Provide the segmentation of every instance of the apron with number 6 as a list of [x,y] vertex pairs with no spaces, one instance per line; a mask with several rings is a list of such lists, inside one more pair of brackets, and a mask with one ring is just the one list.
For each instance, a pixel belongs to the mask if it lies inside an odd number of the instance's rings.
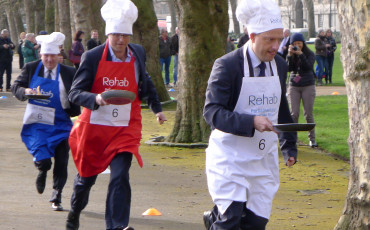
[[68,115],[63,109],[60,101],[59,84],[59,72],[60,66],[58,65],[57,69],[56,80],[47,79],[39,76],[39,72],[43,64],[40,61],[28,87],[36,91],[37,87],[40,86],[40,91],[45,94],[51,94],[50,99],[42,100],[29,99],[25,112],[23,120],[23,127],[21,133],[22,140],[31,154],[33,155],[34,161],[38,161],[49,158],[54,156],[55,149],[60,142],[68,138],[73,124]]
[[[141,102],[136,95],[136,99],[132,103],[125,105],[111,105],[101,106],[96,110],[84,109],[72,129],[69,141],[74,161],[78,171],[82,177],[88,177],[96,175],[104,171],[117,153],[128,152],[134,154],[140,166],[142,167],[142,160],[138,150],[141,137]],[[107,41],[102,57],[100,61],[91,92],[98,94],[108,90],[124,90],[131,91],[138,95],[138,86],[135,77],[135,57],[131,55],[131,62],[114,62],[105,60],[109,49]]]
[[[212,131],[209,141],[209,145],[206,151],[206,169],[208,186],[211,197],[222,215],[233,201],[246,202],[248,208],[257,215],[268,219],[270,216],[273,198],[279,187],[278,154],[278,138],[276,133],[272,132],[260,132],[256,130],[253,137],[244,137],[231,134],[216,129]],[[278,113],[280,104],[281,92],[279,77],[277,76],[255,77],[249,55],[244,62],[245,67],[243,80],[240,94],[234,112],[241,114],[251,114],[259,116],[266,116],[273,124],[277,124]],[[269,64],[273,73],[277,73],[276,62],[274,60]]]

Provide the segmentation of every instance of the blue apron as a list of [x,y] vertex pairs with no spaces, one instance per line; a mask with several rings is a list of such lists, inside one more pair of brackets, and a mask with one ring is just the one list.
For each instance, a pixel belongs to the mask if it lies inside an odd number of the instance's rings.
[[55,149],[60,142],[68,138],[73,124],[68,115],[64,110],[60,102],[59,83],[59,76],[60,66],[57,67],[56,80],[44,78],[39,76],[39,72],[43,64],[44,63],[40,62],[30,82],[29,87],[34,90],[39,86],[42,94],[51,94],[50,98],[45,100],[29,99],[26,109],[23,121],[23,127],[21,133],[22,140],[31,154],[34,156],[33,160],[38,161],[50,158],[54,156]]

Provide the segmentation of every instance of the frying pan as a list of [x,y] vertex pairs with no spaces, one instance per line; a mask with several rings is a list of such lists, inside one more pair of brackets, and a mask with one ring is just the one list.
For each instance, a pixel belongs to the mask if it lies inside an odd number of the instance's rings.
[[25,97],[29,99],[47,99],[51,97],[51,95],[44,95],[30,94],[25,94]]
[[110,104],[119,105],[123,105],[128,104],[134,101],[136,97],[136,94],[130,91],[124,90],[110,90],[102,93],[101,95],[104,100]]
[[286,132],[303,131],[309,131],[313,129],[315,127],[315,123],[307,123],[303,124],[297,123],[290,123],[286,124],[279,124],[273,125],[274,129],[279,132]]

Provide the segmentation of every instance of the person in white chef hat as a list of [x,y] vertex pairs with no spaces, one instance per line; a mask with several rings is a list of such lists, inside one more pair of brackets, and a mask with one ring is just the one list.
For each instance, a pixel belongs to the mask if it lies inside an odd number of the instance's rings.
[[[100,11],[106,23],[105,33],[109,37],[105,43],[83,54],[80,66],[75,76],[73,84],[69,94],[70,101],[84,107],[82,114],[76,122],[71,132],[69,141],[71,150],[78,173],[75,179],[73,194],[71,200],[71,209],[67,217],[66,229],[74,230],[79,228],[79,217],[81,212],[87,205],[90,190],[96,180],[98,174],[102,172],[109,166],[111,171],[107,197],[105,215],[106,229],[133,229],[128,226],[130,214],[131,191],[129,177],[129,171],[134,154],[140,166],[144,165],[138,151],[141,137],[141,114],[140,105],[142,99],[147,98],[148,105],[156,115],[158,121],[161,125],[166,119],[162,112],[162,108],[153,84],[145,69],[145,52],[142,46],[130,43],[130,38],[132,34],[132,27],[138,16],[138,11],[135,5],[129,0],[108,0]],[[111,105],[107,98],[103,99],[102,93],[111,90],[123,90],[133,92],[136,96],[135,100],[125,105]]]
[[[72,80],[75,73],[75,69],[58,63],[59,46],[63,44],[65,37],[63,33],[55,32],[49,35],[41,35],[36,37],[37,42],[41,45],[41,60],[27,63],[23,68],[21,73],[15,81],[12,87],[12,91],[16,98],[22,101],[29,99],[26,109],[23,121],[23,127],[21,133],[22,140],[33,157],[34,163],[39,172],[36,181],[36,190],[41,194],[44,192],[47,174],[47,171],[51,169],[52,163],[51,157],[54,157],[53,183],[53,192],[50,201],[54,210],[59,211],[63,210],[61,204],[62,192],[67,179],[67,170],[69,155],[68,137],[72,127],[72,123],[70,117],[76,116],[80,114],[80,107],[69,102],[67,94],[72,84]],[[51,96],[49,97],[41,100],[40,97]]]
[[213,67],[208,84],[204,112],[204,118],[212,129],[206,154],[206,168],[208,188],[215,205],[213,209],[204,213],[203,218],[206,229],[221,230],[264,230],[270,216],[273,198],[279,187],[278,152],[278,137],[286,165],[292,166],[297,160],[296,132],[277,133],[272,124],[281,123],[293,123],[286,98],[286,80],[288,67],[286,63],[277,53],[281,41],[283,37],[283,27],[279,8],[274,0],[243,0],[239,3],[236,13],[239,21],[246,26],[250,35],[250,40],[242,47],[216,60]]

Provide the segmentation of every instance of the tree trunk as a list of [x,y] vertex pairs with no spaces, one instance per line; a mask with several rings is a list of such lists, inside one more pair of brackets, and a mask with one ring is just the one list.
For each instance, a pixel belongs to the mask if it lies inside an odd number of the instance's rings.
[[305,4],[307,9],[307,16],[308,30],[308,34],[309,38],[316,37],[315,27],[315,23],[314,8],[313,0],[305,0]]
[[59,24],[60,32],[64,34],[66,38],[65,37],[64,48],[67,53],[71,48],[72,42],[70,16],[69,1],[67,0],[58,0],[58,7],[59,13],[58,11],[59,17]]
[[207,1],[191,0],[176,0],[180,10],[180,16],[179,27],[181,32],[180,47],[187,47],[179,49],[179,91],[175,123],[171,134],[167,139],[171,142],[186,143],[203,142],[207,142],[211,130],[202,117],[207,83],[215,59],[223,55],[228,31],[228,6],[227,1],[221,0],[211,0]]
[[370,229],[370,223],[369,221],[370,213],[370,131],[369,127],[370,121],[370,108],[369,104],[370,98],[370,63],[369,59],[370,49],[370,37],[369,33],[370,19],[370,5],[368,0],[343,0],[338,2],[338,9],[342,44],[341,55],[344,71],[344,78],[346,86],[348,98],[349,121],[350,131],[348,141],[350,152],[350,163],[351,167],[347,195],[343,212],[334,230],[345,230],[349,229],[364,230]]
[[176,32],[177,22],[175,6],[175,0],[169,0],[168,3],[168,5],[171,17],[171,33],[173,36]]
[[6,1],[5,10],[9,27],[9,31],[10,37],[13,43],[16,44],[18,43],[18,37],[16,28],[15,23],[14,17],[13,6],[14,1],[10,0]]
[[55,12],[54,17],[54,31],[60,32],[59,19],[59,11],[58,0],[54,0],[54,14]]
[[34,2],[33,0],[24,0],[24,8],[26,17],[27,33],[36,33],[35,29],[35,25]]
[[239,38],[240,34],[240,28],[238,20],[237,20],[235,12],[237,7],[237,3],[236,0],[230,0],[230,3],[232,12],[232,16],[234,28],[234,32]]
[[86,41],[89,39],[90,31],[92,28],[92,24],[90,20],[92,12],[91,11],[91,6],[92,2],[97,0],[70,0],[71,16],[73,20],[74,24],[74,31],[72,28],[72,32],[74,35],[74,32],[80,30],[84,32],[85,32],[85,37],[82,42],[86,47]]
[[[45,30],[45,5],[44,0],[35,0],[35,29],[36,33],[39,33],[40,31]],[[51,33],[51,31],[48,31],[46,32]]]
[[157,19],[154,11],[153,0],[133,0],[133,3],[138,7],[138,13],[139,17],[134,25],[133,32],[133,42],[143,45],[146,51],[147,56],[146,65],[147,70],[152,79],[158,94],[160,101],[166,101],[170,100],[168,93],[164,85],[160,68],[159,59],[159,45],[158,40],[159,34],[157,24]]
[[53,33],[51,32],[55,31],[54,17],[55,13],[54,0],[45,0],[45,28],[48,33]]
[[91,2],[90,9],[91,10],[90,17],[90,22],[92,26],[87,32],[86,36],[89,37],[91,29],[97,29],[99,33],[99,38],[102,43],[104,43],[107,38],[105,35],[105,22],[102,17],[100,12],[101,8],[105,2],[105,0],[103,0],[97,1],[95,0]]

